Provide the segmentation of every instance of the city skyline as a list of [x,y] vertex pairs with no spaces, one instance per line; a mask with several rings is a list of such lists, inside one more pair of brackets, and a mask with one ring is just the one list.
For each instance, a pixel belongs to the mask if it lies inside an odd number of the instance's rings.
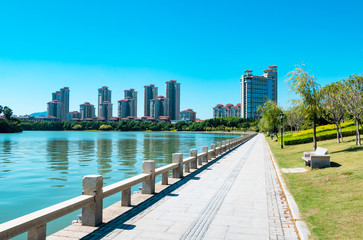
[[[46,111],[44,103],[50,101],[48,93],[68,85],[73,93],[70,97],[70,110],[79,110],[79,103],[89,102],[95,105],[97,110],[97,98],[94,90],[105,85],[120,92],[113,92],[113,113],[117,112],[116,100],[123,99],[123,89],[135,88],[139,93],[139,101],[143,98],[143,86],[150,82],[160,87],[169,79],[176,79],[182,83],[184,93],[181,97],[181,109],[191,108],[198,113],[198,118],[204,119],[213,118],[211,108],[220,103],[238,103],[240,98],[239,78],[245,69],[252,69],[256,72],[261,72],[270,64],[279,65],[278,104],[287,108],[289,99],[296,98],[285,83],[287,73],[293,70],[296,64],[306,63],[308,69],[322,86],[347,77],[352,74],[362,72],[363,58],[363,36],[359,9],[363,8],[363,1],[352,1],[346,5],[334,0],[327,5],[322,2],[307,0],[303,4],[289,1],[276,3],[271,1],[247,2],[230,1],[223,3],[213,1],[154,3],[144,1],[136,3],[131,2],[123,3],[112,1],[105,3],[85,4],[85,2],[21,2],[17,4],[10,2],[0,2],[0,22],[7,23],[0,26],[4,37],[0,39],[0,80],[2,91],[0,95],[0,103],[13,109],[15,115],[21,115]],[[140,117],[143,110],[142,104],[138,104],[138,114]]]

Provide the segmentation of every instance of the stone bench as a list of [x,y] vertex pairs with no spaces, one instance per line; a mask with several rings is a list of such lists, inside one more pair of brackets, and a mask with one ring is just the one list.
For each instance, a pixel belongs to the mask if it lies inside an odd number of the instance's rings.
[[328,155],[328,149],[319,147],[313,152],[304,152],[304,156],[301,158],[305,161],[305,165],[308,166],[310,166],[312,168],[319,168],[330,167],[330,155]]

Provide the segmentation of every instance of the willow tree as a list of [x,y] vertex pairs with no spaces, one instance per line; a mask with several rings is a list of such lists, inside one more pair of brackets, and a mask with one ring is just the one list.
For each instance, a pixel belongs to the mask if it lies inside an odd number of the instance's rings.
[[345,91],[343,86],[340,82],[336,82],[323,87],[321,90],[322,96],[322,107],[325,114],[323,115],[325,119],[332,123],[336,124],[337,136],[337,143],[340,143],[340,137],[342,142],[343,142],[343,138],[340,124],[343,120],[345,114],[345,110],[342,101],[340,101],[340,99],[344,94],[345,96]]
[[302,105],[307,112],[312,115],[313,119],[313,137],[314,151],[317,147],[316,134],[316,127],[317,115],[319,111],[320,105],[321,96],[320,89],[320,85],[315,81],[315,76],[308,73],[304,64],[300,65],[297,65],[294,70],[288,73],[287,83],[290,85],[290,89],[297,94],[300,95],[302,101]]
[[361,118],[363,114],[363,76],[359,75],[353,75],[348,78],[344,80],[343,79],[344,87],[344,94],[341,95],[340,98],[344,107],[349,114],[352,115],[355,120],[356,124],[356,144],[361,147],[361,141],[359,129],[359,126],[361,122]]

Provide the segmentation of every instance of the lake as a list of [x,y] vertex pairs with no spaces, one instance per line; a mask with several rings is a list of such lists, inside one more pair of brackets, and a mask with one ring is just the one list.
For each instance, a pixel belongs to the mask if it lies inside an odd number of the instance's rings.
[[[99,174],[103,176],[105,186],[141,173],[143,160],[155,160],[156,168],[171,162],[172,153],[180,152],[188,156],[190,149],[194,148],[201,152],[204,145],[210,148],[210,144],[241,136],[229,134],[170,132],[111,132],[89,131],[28,131],[18,134],[0,134],[0,223],[13,219],[82,194],[82,176],[92,174]],[[48,234],[55,232],[71,224],[71,221],[77,219],[78,211],[49,223],[47,229]],[[120,200],[120,193],[104,199],[104,208]],[[27,235],[23,234],[16,239],[24,239]],[[139,186],[135,186],[131,191],[137,191]]]

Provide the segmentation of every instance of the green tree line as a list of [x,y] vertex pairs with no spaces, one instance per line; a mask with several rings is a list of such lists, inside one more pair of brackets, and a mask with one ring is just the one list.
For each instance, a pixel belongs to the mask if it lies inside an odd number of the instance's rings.
[[249,119],[244,119],[237,117],[228,117],[224,118],[209,119],[202,122],[179,122],[175,123],[163,122],[158,123],[152,122],[125,121],[117,122],[99,122],[95,121],[89,122],[37,122],[21,121],[21,127],[25,130],[53,130],[57,131],[68,130],[104,130],[127,131],[148,131],[146,130],[155,131],[228,131],[258,131],[257,124],[258,121]]

